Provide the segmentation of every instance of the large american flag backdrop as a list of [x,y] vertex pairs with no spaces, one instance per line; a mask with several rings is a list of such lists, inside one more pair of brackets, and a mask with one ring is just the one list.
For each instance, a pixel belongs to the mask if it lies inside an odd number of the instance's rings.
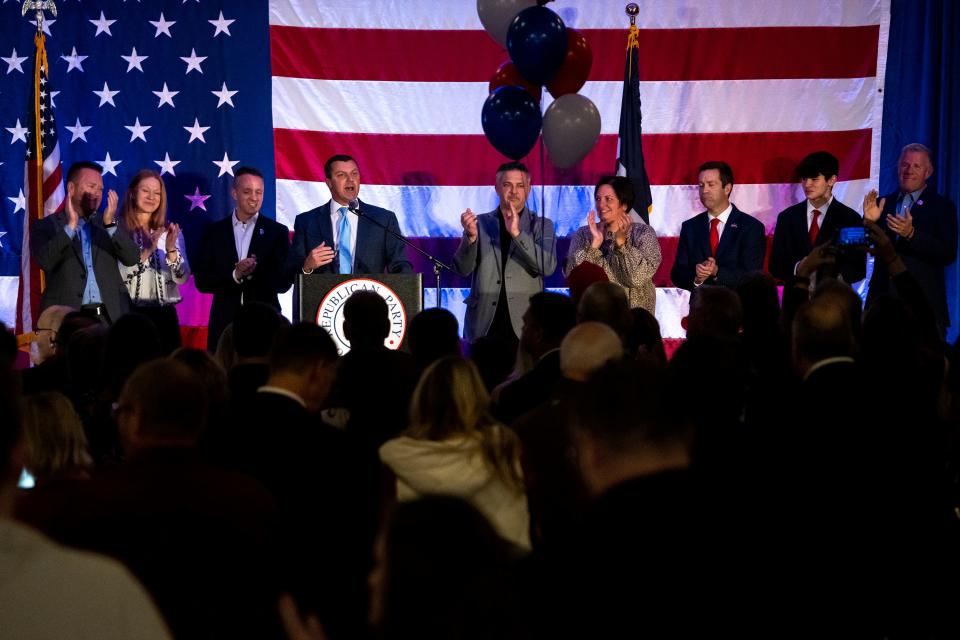
[[[264,212],[292,228],[295,215],[329,199],[321,164],[332,153],[349,153],[360,161],[363,199],[396,211],[405,234],[449,259],[460,235],[459,214],[467,207],[483,212],[494,208],[493,173],[503,158],[485,140],[479,118],[489,79],[508,54],[481,28],[474,0],[143,0],[60,0],[47,39],[51,81],[59,92],[54,106],[64,168],[73,160],[92,159],[104,165],[106,187],[121,192],[135,171],[148,166],[164,173],[171,218],[183,225],[190,255],[205,224],[229,214],[231,171],[242,163],[258,166],[268,178]],[[643,102],[643,146],[653,193],[651,220],[663,247],[664,263],[658,275],[658,316],[665,337],[682,337],[687,295],[671,287],[668,276],[681,223],[701,210],[695,186],[697,165],[709,159],[727,159],[737,175],[732,201],[763,221],[771,235],[778,211],[803,198],[792,174],[797,161],[812,150],[827,149],[842,160],[836,195],[854,208],[877,181],[889,0],[837,2],[833,0],[650,0],[639,3],[641,93]],[[561,239],[572,234],[592,207],[592,187],[599,175],[614,171],[628,24],[622,0],[560,0],[547,5],[588,38],[593,52],[592,74],[580,93],[594,101],[602,116],[601,138],[585,160],[567,170],[554,169],[538,144],[527,158],[535,185],[529,205],[554,221]],[[24,120],[31,83],[34,25],[20,16],[20,3],[3,0],[0,17],[0,321],[14,323],[24,219],[22,198],[25,145],[18,133]],[[179,315],[201,345],[210,300],[188,287]],[[465,280],[445,275],[442,304],[462,317]],[[559,268],[547,285],[563,286]],[[543,109],[553,100],[545,91]]]

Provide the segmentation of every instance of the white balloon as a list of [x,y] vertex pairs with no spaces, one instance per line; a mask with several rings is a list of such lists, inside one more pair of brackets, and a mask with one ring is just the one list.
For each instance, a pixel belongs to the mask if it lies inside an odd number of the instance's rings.
[[490,36],[502,46],[506,46],[507,31],[511,23],[518,13],[524,9],[536,5],[536,0],[477,0],[477,7],[478,15],[483,26]]
[[583,159],[594,146],[599,137],[601,129],[601,119],[599,111],[592,101],[580,94],[567,94],[556,99],[545,111],[542,130],[543,140],[552,163],[559,168],[568,168]]

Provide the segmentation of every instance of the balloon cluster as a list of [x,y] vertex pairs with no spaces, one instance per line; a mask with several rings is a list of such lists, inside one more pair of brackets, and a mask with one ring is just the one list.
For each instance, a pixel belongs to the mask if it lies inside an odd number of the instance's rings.
[[[558,15],[534,0],[477,0],[479,18],[487,32],[508,51],[510,59],[501,64],[490,80],[490,94],[484,104],[481,116],[484,133],[492,145],[502,154],[513,159],[523,158],[531,151],[542,129],[544,143],[552,163],[559,168],[567,168],[582,160],[595,144],[600,132],[600,114],[593,102],[577,93],[587,80],[592,62],[592,51],[585,37],[575,29],[567,27]],[[555,98],[541,117],[540,106],[543,84]]]

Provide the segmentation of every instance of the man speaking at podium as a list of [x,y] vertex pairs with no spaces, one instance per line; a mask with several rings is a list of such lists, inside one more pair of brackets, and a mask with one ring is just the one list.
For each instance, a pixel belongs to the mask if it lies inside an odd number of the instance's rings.
[[357,163],[351,156],[339,154],[331,157],[324,164],[325,180],[331,194],[331,201],[310,211],[297,215],[294,225],[294,234],[286,268],[290,281],[294,280],[297,273],[309,274],[313,273],[366,274],[413,272],[412,264],[407,260],[403,243],[386,231],[385,227],[399,233],[397,217],[393,212],[359,201],[360,175]]

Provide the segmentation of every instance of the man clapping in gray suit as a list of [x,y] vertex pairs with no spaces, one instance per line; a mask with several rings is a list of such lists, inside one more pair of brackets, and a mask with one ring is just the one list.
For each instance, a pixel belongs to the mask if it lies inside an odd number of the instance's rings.
[[462,277],[473,273],[471,293],[465,301],[467,306],[464,331],[466,339],[471,343],[486,335],[516,343],[522,331],[524,315],[529,305],[529,296],[543,290],[543,279],[553,273],[556,267],[556,249],[554,222],[538,216],[525,206],[530,190],[530,174],[525,165],[516,161],[501,165],[497,171],[495,189],[499,199],[499,207],[492,212],[476,215],[469,208],[460,215],[464,233],[454,256],[454,268]]

